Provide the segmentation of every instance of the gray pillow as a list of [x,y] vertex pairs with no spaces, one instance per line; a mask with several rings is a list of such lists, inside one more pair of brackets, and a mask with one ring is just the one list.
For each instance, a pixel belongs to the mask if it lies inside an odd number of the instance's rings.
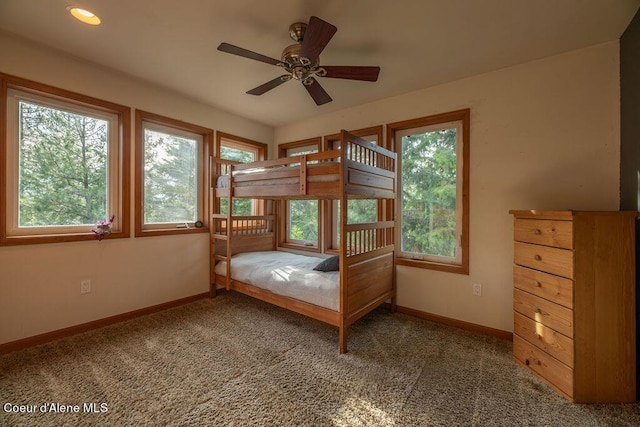
[[339,255],[330,257],[324,260],[315,267],[314,266],[314,270],[319,271],[325,272],[334,271],[339,271],[339,267],[340,261]]

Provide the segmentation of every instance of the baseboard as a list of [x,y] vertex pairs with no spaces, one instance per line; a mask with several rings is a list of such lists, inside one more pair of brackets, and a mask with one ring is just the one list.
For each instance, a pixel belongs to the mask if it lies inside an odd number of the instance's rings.
[[506,331],[472,323],[433,314],[410,308],[401,306],[397,306],[397,311],[401,313],[431,321],[438,323],[456,327],[462,329],[481,333],[512,341],[513,339],[513,333]]
[[2,344],[0,344],[0,355],[38,345],[69,336],[125,321],[141,316],[165,310],[186,304],[209,297],[209,292],[188,297],[120,314],[54,331],[22,339]]
[[[14,341],[0,344],[0,355],[42,344],[62,338],[102,327],[129,320],[141,316],[158,312],[186,304],[209,297],[209,292],[207,292],[128,312],[54,331]],[[398,312],[427,320],[456,327],[461,329],[473,331],[497,337],[502,339],[513,340],[513,334],[509,332],[433,314],[402,306],[397,306]],[[225,289],[218,289],[217,292],[224,293]],[[390,307],[389,302],[383,305]]]

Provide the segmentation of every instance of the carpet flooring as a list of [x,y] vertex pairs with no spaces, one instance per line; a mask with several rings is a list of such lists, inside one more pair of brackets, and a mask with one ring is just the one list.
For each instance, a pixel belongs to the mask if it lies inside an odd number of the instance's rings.
[[0,356],[0,426],[502,426],[640,426],[640,404],[613,405],[573,404],[562,398],[512,360],[511,342],[379,309],[354,324],[349,333],[349,354],[338,354],[338,329],[233,292],[24,350]]

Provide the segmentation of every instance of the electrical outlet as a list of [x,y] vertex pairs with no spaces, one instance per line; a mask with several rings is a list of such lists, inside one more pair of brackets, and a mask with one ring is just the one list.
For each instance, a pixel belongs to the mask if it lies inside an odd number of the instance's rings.
[[91,291],[91,281],[90,279],[86,279],[81,281],[81,294],[90,293]]
[[482,296],[482,284],[474,283],[473,286],[473,295],[478,296]]

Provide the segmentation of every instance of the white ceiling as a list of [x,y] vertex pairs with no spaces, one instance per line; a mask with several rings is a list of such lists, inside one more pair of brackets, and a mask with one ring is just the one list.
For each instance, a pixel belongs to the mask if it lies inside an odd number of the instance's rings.
[[[619,38],[640,6],[639,0],[232,0],[0,0],[0,29],[168,88],[205,103],[272,126],[287,124],[298,120],[521,63]],[[313,14],[335,25],[339,29],[321,56],[322,65],[376,65],[382,67],[377,83],[322,78],[318,79],[334,101],[318,108],[299,82],[291,81],[259,97],[244,92],[283,74],[278,67],[217,51],[217,46],[224,41],[279,60],[283,48],[293,42],[288,35],[288,27],[292,22],[307,21]],[[75,4],[95,12],[102,20],[102,26],[92,27],[74,20],[65,8]]]

